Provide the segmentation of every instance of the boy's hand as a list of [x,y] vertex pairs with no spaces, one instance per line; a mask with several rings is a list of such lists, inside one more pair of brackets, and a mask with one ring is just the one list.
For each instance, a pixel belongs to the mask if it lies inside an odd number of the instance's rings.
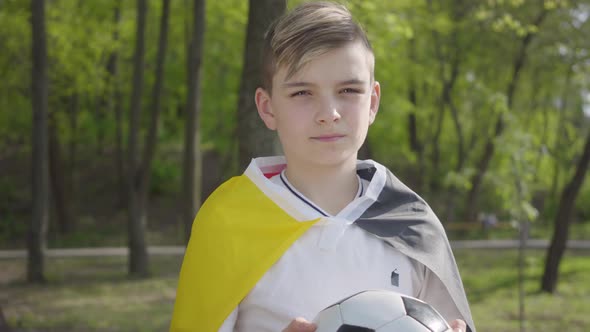
[[[281,332],[314,332],[317,328],[315,324],[309,322],[303,318],[296,318]],[[467,327],[465,321],[457,319],[449,323],[450,327],[452,328],[452,332],[466,332]]]
[[467,328],[467,327],[466,323],[463,320],[457,319],[454,320],[449,323],[449,324],[452,330],[450,331],[455,332],[466,332]]
[[298,317],[293,320],[282,332],[312,332],[316,331],[316,325],[304,319],[305,318]]

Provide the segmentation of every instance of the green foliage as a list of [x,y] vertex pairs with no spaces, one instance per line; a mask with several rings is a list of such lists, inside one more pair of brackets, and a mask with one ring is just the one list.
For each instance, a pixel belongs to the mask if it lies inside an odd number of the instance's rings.
[[22,210],[27,209],[26,202],[29,197],[23,197],[22,191],[19,191],[14,182],[13,182],[7,177],[0,177],[0,244],[4,244],[13,243],[13,238],[23,238],[28,228],[28,223],[21,220],[22,216]]
[[178,167],[179,160],[160,158],[154,158],[152,165],[150,188],[150,193],[158,195],[168,195],[176,193],[180,190],[181,171]]
[[[387,165],[401,178],[420,183],[432,206],[446,206],[449,191],[455,193],[457,210],[461,211],[482,157],[486,141],[496,133],[496,121],[501,115],[504,122],[489,169],[484,179],[479,207],[483,211],[495,211],[504,217],[533,218],[531,206],[539,209],[541,220],[550,220],[555,211],[561,191],[571,175],[590,121],[583,109],[588,107],[583,92],[590,91],[588,55],[590,47],[589,1],[557,1],[489,0],[476,2],[438,1],[387,1],[343,0],[367,31],[376,56],[375,78],[381,83],[381,107],[368,136],[373,158]],[[115,0],[62,1],[47,1],[47,18],[50,86],[49,107],[61,141],[65,161],[113,157],[117,127],[121,126],[125,146],[131,79],[136,12],[134,1],[121,1],[119,24],[114,21]],[[241,74],[248,10],[246,0],[207,1],[205,44],[202,65],[201,147],[215,150],[220,156],[225,170],[234,170],[236,146],[235,136],[237,100]],[[0,163],[8,148],[30,151],[31,109],[30,91],[31,63],[30,9],[26,1],[4,0],[0,6],[0,42],[3,51],[0,56]],[[172,1],[169,40],[157,154],[153,167],[151,192],[166,196],[178,191],[186,98],[186,77],[187,23],[190,16],[190,1]],[[146,37],[145,86],[141,117],[143,137],[149,119],[161,3],[149,2]],[[523,40],[527,35],[530,39],[511,101],[508,92]],[[577,202],[577,214],[588,220],[590,193],[586,182]],[[410,147],[409,115],[415,115],[417,136],[422,149],[419,154]],[[118,56],[118,74],[113,78],[106,69],[111,55]],[[118,101],[123,114],[122,122],[117,124],[114,109]],[[85,156],[69,154],[73,145]],[[452,83],[451,89],[445,102],[444,88]],[[288,1],[289,8],[299,4],[301,0]],[[546,13],[540,25],[535,23],[542,13]],[[459,144],[463,144],[463,161],[459,153]],[[68,169],[73,174],[84,170]],[[92,154],[102,150],[106,155]]]
[[538,212],[536,208],[531,205],[532,197],[537,185],[536,151],[532,144],[532,135],[523,133],[511,133],[511,135],[503,136],[498,143],[499,149],[496,162],[501,164],[495,167],[493,171],[488,174],[487,179],[491,196],[485,197],[495,202],[487,208],[497,211],[503,211],[507,218],[516,221],[533,221],[538,217]]
[[467,192],[472,186],[470,180],[473,175],[475,171],[474,169],[465,169],[461,172],[449,171],[446,175],[444,179],[443,183],[446,188],[454,188],[458,189],[462,192]]
[[[28,225],[20,220],[16,217],[10,214],[3,214],[0,218],[0,244],[1,242],[0,248],[9,249],[14,243],[14,238],[24,238],[26,233],[27,233]],[[4,246],[9,245],[8,248]]]
[[26,4],[16,1],[9,1],[4,3],[0,9],[0,22],[2,22],[2,29],[0,29],[0,44],[2,48],[0,59],[0,104],[0,152],[15,142],[29,142],[29,133],[32,126],[31,122],[30,89],[31,66],[27,56],[31,52],[29,20],[29,8]]
[[207,23],[205,39],[206,45],[203,64],[202,119],[202,134],[203,144],[212,144],[214,148],[224,154],[233,154],[235,145],[234,137],[236,110],[238,102],[238,93],[242,68],[246,26],[248,14],[247,2],[234,0],[208,2],[207,11]]
[[590,205],[586,202],[590,202],[590,180],[586,179],[585,183],[581,190],[576,202],[576,210],[579,211],[577,220],[585,223],[590,224]]

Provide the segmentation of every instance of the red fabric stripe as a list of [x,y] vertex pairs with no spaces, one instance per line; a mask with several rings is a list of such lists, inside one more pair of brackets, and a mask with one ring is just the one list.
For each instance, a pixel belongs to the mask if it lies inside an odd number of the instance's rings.
[[274,172],[264,173],[264,176],[269,179],[281,173],[281,171],[277,171],[279,172]]
[[270,179],[271,178],[276,175],[280,174],[287,166],[286,164],[277,164],[273,165],[269,165],[260,167],[260,169],[265,176],[266,177]]

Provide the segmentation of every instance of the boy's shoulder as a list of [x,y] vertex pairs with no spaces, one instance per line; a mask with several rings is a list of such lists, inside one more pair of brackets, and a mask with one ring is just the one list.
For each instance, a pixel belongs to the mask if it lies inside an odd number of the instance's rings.
[[213,209],[217,211],[231,210],[236,208],[236,204],[252,198],[255,194],[254,192],[255,186],[246,176],[241,175],[232,177],[221,184],[209,195],[201,207],[198,213],[202,213],[210,209]]
[[[215,227],[224,226],[240,225],[240,227],[246,227],[250,225],[256,228],[263,227],[278,222],[283,226],[299,224],[299,222],[279,205],[273,197],[277,195],[269,194],[267,188],[259,184],[261,178],[253,178],[244,173],[243,175],[233,177],[223,183],[208,197],[199,210],[196,218],[196,222],[206,224],[215,224]],[[263,177],[266,175],[261,175],[258,177]]]

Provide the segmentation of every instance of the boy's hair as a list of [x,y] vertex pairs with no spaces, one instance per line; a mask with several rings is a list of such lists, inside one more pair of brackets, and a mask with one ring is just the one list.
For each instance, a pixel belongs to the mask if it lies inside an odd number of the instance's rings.
[[287,70],[287,78],[291,77],[308,62],[318,56],[351,42],[360,41],[370,53],[374,53],[366,34],[360,26],[353,18],[347,8],[339,4],[328,2],[309,2],[301,5],[272,23],[265,36],[262,62],[262,87],[270,93],[272,88],[272,79],[277,70],[284,66]]

